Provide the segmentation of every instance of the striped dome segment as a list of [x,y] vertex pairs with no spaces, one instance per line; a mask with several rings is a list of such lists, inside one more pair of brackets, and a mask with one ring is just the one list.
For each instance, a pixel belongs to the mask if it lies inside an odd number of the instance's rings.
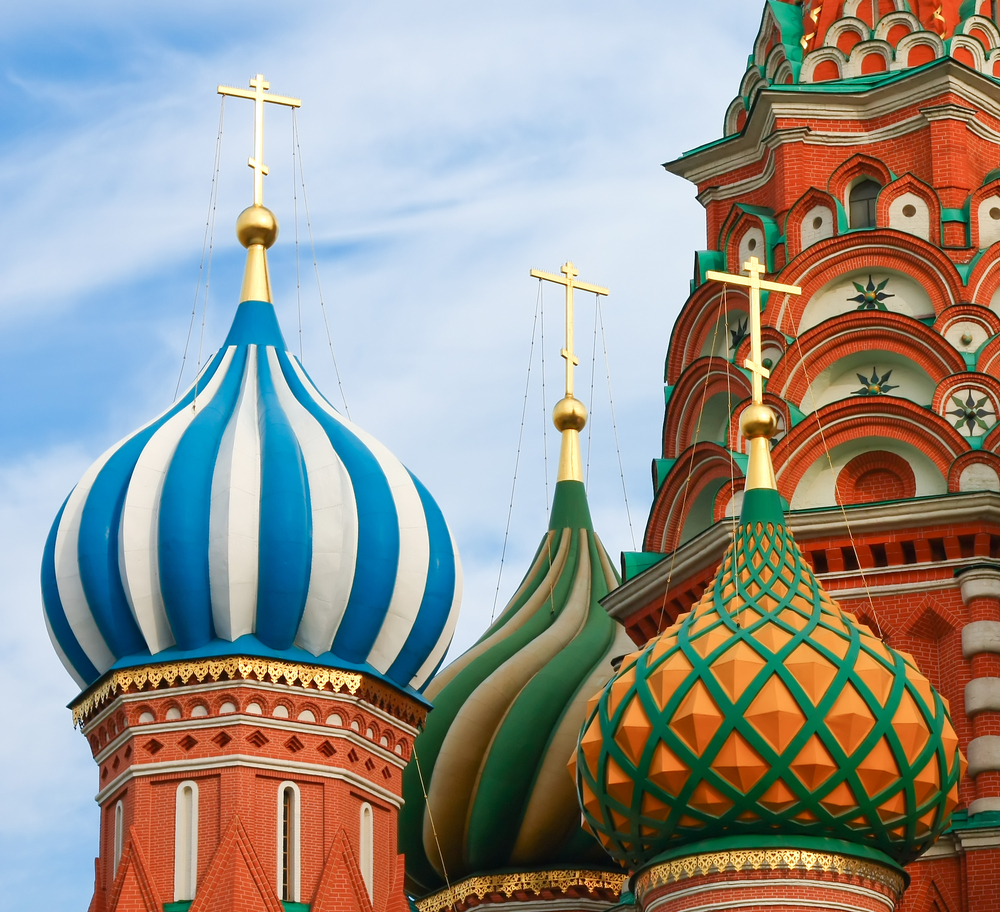
[[284,344],[271,303],[247,300],[240,305],[227,339],[183,397],[163,414],[107,451],[87,471],[56,516],[43,556],[42,585],[47,627],[60,659],[83,688],[113,666],[233,653],[287,658],[369,671],[403,687],[422,688],[442,660],[454,632],[461,592],[461,568],[454,542],[439,508],[422,484],[379,442],[341,416],[325,399]]
[[551,522],[528,571],[503,613],[474,645],[434,678],[425,693],[434,705],[414,746],[421,768],[411,763],[404,772],[404,802],[399,825],[400,848],[406,855],[407,888],[419,897],[444,887],[447,880],[490,871],[531,869],[542,865],[608,867],[608,858],[592,835],[581,829],[574,784],[566,769],[586,714],[586,702],[614,675],[610,659],[635,649],[622,626],[609,617],[598,602],[620,582],[603,546],[594,533],[583,483],[563,480],[557,484]]

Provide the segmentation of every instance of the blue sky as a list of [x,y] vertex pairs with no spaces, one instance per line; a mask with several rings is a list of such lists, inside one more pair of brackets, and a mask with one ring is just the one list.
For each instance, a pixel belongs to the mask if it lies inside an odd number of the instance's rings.
[[[0,288],[0,614],[0,683],[6,698],[0,772],[8,788],[6,813],[0,816],[0,910],[40,906],[83,910],[91,895],[97,843],[96,768],[65,707],[76,691],[49,646],[40,613],[37,566],[50,521],[79,475],[104,449],[160,411],[173,398],[197,281],[219,115],[218,83],[240,84],[262,71],[277,92],[303,97],[299,126],[320,274],[344,387],[353,419],[382,440],[423,480],[442,506],[462,553],[467,583],[455,650],[468,645],[488,623],[494,600],[517,442],[537,287],[527,271],[575,260],[583,279],[610,287],[604,315],[622,458],[637,542],[651,501],[649,461],[660,453],[663,360],[672,323],[686,296],[694,250],[704,246],[704,219],[691,187],[661,170],[660,163],[720,134],[724,110],[737,90],[760,17],[759,4],[651,2],[394,2],[263,5],[34,2],[5,10],[0,27],[0,203],[5,227]],[[203,358],[220,344],[237,302],[243,255],[232,231],[236,215],[250,200],[251,105],[228,100]],[[544,426],[552,484],[559,440],[543,411],[537,346],[500,603],[513,591],[546,523]],[[297,322],[290,120],[286,110],[268,111],[265,198],[283,227],[271,260],[279,318],[294,350]],[[595,383],[589,491],[597,528],[612,555],[631,547],[602,363]],[[336,404],[337,391],[302,218],[299,253],[304,364]],[[546,405],[561,396],[562,303],[555,288],[545,294]],[[589,400],[594,311],[592,299],[578,297],[578,394]],[[197,361],[200,311],[188,364]]]

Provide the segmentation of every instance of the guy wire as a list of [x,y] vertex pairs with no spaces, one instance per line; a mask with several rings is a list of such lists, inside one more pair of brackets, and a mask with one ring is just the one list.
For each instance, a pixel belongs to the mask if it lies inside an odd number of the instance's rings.
[[455,904],[455,899],[452,894],[452,889],[439,839],[430,806],[420,763],[416,748],[416,741],[414,738],[412,749],[424,800],[432,832],[438,852],[449,895],[450,904],[453,908]]

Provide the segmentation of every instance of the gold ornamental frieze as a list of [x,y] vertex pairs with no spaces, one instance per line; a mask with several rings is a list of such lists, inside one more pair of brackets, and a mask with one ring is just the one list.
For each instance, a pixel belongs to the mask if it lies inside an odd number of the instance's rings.
[[354,696],[362,685],[362,674],[325,667],[246,657],[222,658],[144,666],[114,671],[97,687],[71,704],[74,726],[87,718],[111,697],[120,691],[124,693],[133,687],[137,690],[154,689],[164,682],[168,685],[220,680],[224,676],[232,681],[252,679],[277,683],[283,680],[288,686],[314,687],[320,691],[329,688],[333,692],[347,691]]
[[565,891],[583,888],[592,893],[602,890],[610,891],[619,897],[627,875],[623,873],[587,870],[551,870],[516,873],[472,876],[415,902],[420,912],[439,912],[450,909],[474,896],[479,902],[494,894],[501,894],[509,898],[520,892],[540,894],[544,891]]
[[635,880],[634,891],[639,900],[652,889],[697,876],[730,871],[788,870],[813,871],[862,878],[879,884],[901,895],[905,886],[903,876],[889,868],[873,862],[838,854],[789,849],[771,850],[742,850],[722,851],[689,856],[655,865],[638,875]]

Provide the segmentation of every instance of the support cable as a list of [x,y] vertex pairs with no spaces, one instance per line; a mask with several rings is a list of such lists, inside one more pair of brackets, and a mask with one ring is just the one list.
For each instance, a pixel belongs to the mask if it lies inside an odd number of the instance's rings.
[[[206,251],[210,270],[212,247],[214,243],[214,224],[220,173],[221,147],[223,132],[225,96],[222,96],[218,131],[213,164],[213,173],[200,262],[193,305],[180,368],[174,394],[173,401],[177,400],[185,368],[201,290],[201,283],[206,263]],[[206,282],[206,303],[207,301],[207,280]]]
[[545,490],[546,516],[547,526],[550,519],[550,511],[547,446],[547,436],[548,418],[546,398],[545,375],[544,313],[544,289],[541,288],[543,280],[539,279],[540,345],[540,353],[541,363],[540,367],[541,379],[542,418],[543,438],[543,455]]
[[[694,465],[695,452],[700,434],[701,425],[707,396],[708,387],[711,377],[711,371],[707,370],[702,395],[702,402],[700,407],[693,440],[690,447],[690,458],[687,478],[684,482],[681,509],[678,515],[683,522],[685,515],[687,502]],[[683,526],[678,532],[678,541],[671,553],[670,562],[657,624],[657,634],[661,630],[667,598],[674,570],[677,552],[680,546],[680,535],[683,530]],[[719,326],[722,319],[722,310],[725,300],[726,285],[724,283],[712,342],[710,351],[714,356],[718,337]]]
[[599,319],[606,371],[610,409],[621,480],[623,495],[630,532],[633,550],[637,549],[636,545],[632,520],[627,495],[622,458],[617,429],[610,374],[609,360],[602,312],[600,300],[600,296],[595,294],[596,308]]
[[349,408],[344,390],[334,349],[320,278],[313,234],[311,227],[311,219],[304,176],[302,155],[297,126],[296,110],[292,108],[292,124],[294,141],[298,156],[298,165],[309,239],[317,285],[320,305],[332,360],[334,366],[338,384],[347,417],[351,420]]
[[447,887],[450,901],[449,905],[454,909],[455,899],[452,893],[452,889],[439,839],[430,806],[420,763],[416,748],[415,738],[412,748],[426,810],[441,864],[442,871]]
[[525,388],[512,484],[504,537],[497,583],[491,615],[490,624],[494,621],[504,566],[506,550],[508,541],[517,479],[528,401],[530,378],[542,290],[542,280],[539,280],[532,329]]
[[295,254],[296,290],[296,296],[298,331],[300,353],[299,358],[300,364],[304,365],[303,331],[302,320],[300,264],[299,229],[297,203],[297,166],[296,153],[297,137],[294,128],[292,134],[292,179],[293,201],[294,238]]
[[[732,364],[727,356],[726,363],[727,401],[727,411],[729,418],[727,425],[727,449],[732,453],[735,449],[733,445],[735,441],[732,438],[732,418],[733,402],[731,381],[732,377],[730,368]],[[729,460],[730,472],[730,494],[733,506],[732,515],[732,537],[735,541],[739,522],[736,507],[735,474],[735,462],[731,455]],[[728,332],[729,321],[728,316],[727,285],[723,284],[723,319]],[[739,346],[737,345],[733,352],[733,359],[736,359],[736,350]]]
[[[589,419],[587,427],[588,432],[587,441],[587,461],[585,479],[585,488],[589,494],[589,476],[590,468],[593,422],[593,410],[596,368],[596,350],[598,327],[598,310],[595,306],[595,317],[593,335],[590,388],[590,398],[588,415]],[[599,306],[599,296],[595,296]]]

